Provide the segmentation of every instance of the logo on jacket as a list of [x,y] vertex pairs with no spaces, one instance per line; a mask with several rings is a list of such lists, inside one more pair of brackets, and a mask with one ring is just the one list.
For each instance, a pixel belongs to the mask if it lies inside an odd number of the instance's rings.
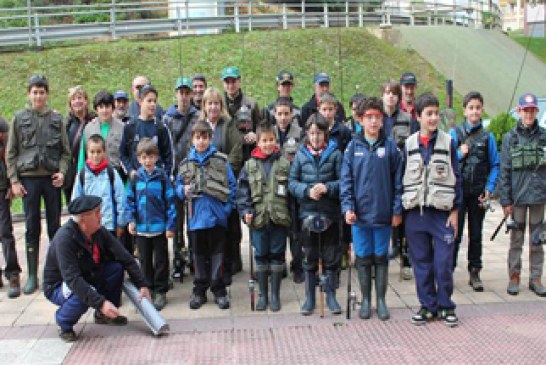
[[383,158],[385,155],[385,147],[381,147],[377,149],[377,155],[379,158]]

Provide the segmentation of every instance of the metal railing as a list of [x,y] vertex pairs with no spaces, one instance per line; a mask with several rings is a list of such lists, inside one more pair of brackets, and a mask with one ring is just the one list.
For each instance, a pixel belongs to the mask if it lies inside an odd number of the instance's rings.
[[[122,37],[146,34],[184,35],[192,33],[253,30],[262,28],[277,29],[316,27],[361,27],[373,24],[389,25],[393,24],[424,25],[448,24],[477,27],[500,28],[500,10],[497,6],[490,8],[488,0],[469,1],[467,6],[456,5],[456,1],[440,3],[409,2],[404,5],[400,2],[364,0],[319,2],[308,1],[266,4],[252,0],[242,1],[223,1],[201,0],[197,2],[187,0],[164,2],[143,2],[121,3],[113,0],[108,4],[33,7],[0,9],[0,46],[24,45],[41,47],[46,42],[105,37],[114,40]],[[138,19],[139,15],[149,17],[145,19]],[[200,12],[214,14],[202,16]]]

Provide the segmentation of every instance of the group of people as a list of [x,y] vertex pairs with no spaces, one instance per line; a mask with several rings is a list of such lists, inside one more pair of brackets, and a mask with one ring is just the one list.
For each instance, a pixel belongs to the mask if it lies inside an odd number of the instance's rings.
[[[30,294],[37,290],[40,230],[40,202],[43,197],[50,242],[44,269],[43,288],[47,298],[60,307],[55,314],[61,339],[75,341],[74,325],[90,306],[95,309],[95,323],[123,326],[128,320],[118,313],[124,268],[140,291],[159,311],[167,305],[170,270],[168,239],[173,239],[173,278],[183,277],[184,248],[190,249],[189,265],[195,277],[189,307],[196,310],[207,302],[207,289],[220,309],[231,307],[227,289],[234,274],[242,270],[241,248],[242,223],[249,229],[258,288],[257,310],[281,310],[280,287],[286,272],[286,247],[289,240],[291,255],[290,270],[295,283],[305,282],[305,298],[300,314],[309,315],[315,311],[317,285],[326,295],[325,303],[332,314],[342,313],[336,298],[340,269],[352,264],[351,242],[362,296],[359,318],[372,317],[371,287],[374,278],[377,317],[386,321],[390,316],[386,301],[389,260],[399,251],[405,280],[414,278],[421,308],[410,320],[418,326],[439,316],[449,327],[459,324],[453,300],[453,275],[466,215],[468,223],[468,261],[469,283],[476,292],[485,290],[479,274],[482,267],[482,226],[489,200],[497,193],[505,214],[515,221],[510,237],[508,294],[517,295],[520,289],[521,257],[527,212],[531,231],[543,222],[546,199],[546,131],[537,124],[537,99],[530,93],[519,98],[519,122],[504,138],[500,155],[493,135],[482,126],[484,100],[480,92],[470,92],[463,98],[464,121],[447,133],[439,130],[439,100],[430,92],[416,97],[417,79],[411,71],[381,85],[379,97],[356,94],[350,100],[351,117],[346,117],[343,106],[330,91],[330,76],[324,72],[314,75],[314,95],[299,109],[291,98],[295,75],[283,69],[276,77],[278,99],[263,109],[241,90],[241,73],[232,65],[221,72],[224,91],[208,86],[204,75],[177,78],[174,87],[176,103],[164,112],[157,102],[158,92],[145,76],[137,76],[132,83],[133,102],[125,91],[99,92],[93,97],[93,112],[89,110],[89,96],[80,85],[69,90],[69,116],[65,119],[48,105],[49,82],[43,75],[33,75],[28,81],[28,106],[16,113],[11,126],[0,120],[0,142],[5,155],[0,164],[0,226],[10,299],[20,296],[20,273],[12,230],[9,200],[22,196],[26,222],[25,238],[28,274],[23,293]],[[540,296],[546,296],[546,289],[541,282],[544,256],[542,245],[531,246],[529,288]],[[71,219],[60,229],[61,189],[65,194]]]

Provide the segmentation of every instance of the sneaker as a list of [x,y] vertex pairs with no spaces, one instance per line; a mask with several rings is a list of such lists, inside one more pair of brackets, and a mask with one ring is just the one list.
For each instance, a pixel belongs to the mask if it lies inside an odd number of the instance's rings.
[[423,325],[428,322],[433,320],[436,316],[436,314],[423,307],[422,306],[418,313],[414,314],[411,318],[411,322],[415,325]]
[[229,299],[226,294],[226,296],[222,296],[218,297],[215,298],[215,302],[221,310],[222,309],[227,309],[231,306],[230,305]]
[[193,294],[190,300],[189,305],[190,309],[199,309],[201,306],[207,302],[207,298],[206,295]]
[[403,267],[402,274],[402,279],[405,280],[411,280],[413,279],[413,275],[411,267]]
[[127,317],[120,315],[114,318],[110,318],[101,313],[100,311],[96,310],[94,316],[94,322],[95,324],[106,325],[119,326],[123,326],[127,324],[128,322]]
[[440,317],[448,327],[454,327],[458,325],[458,319],[455,313],[455,309],[441,309],[439,315]]
[[293,282],[297,284],[302,283],[305,281],[305,276],[303,270],[296,270],[292,272],[293,278]]
[[21,293],[20,280],[20,275],[18,274],[14,274],[10,277],[9,281],[9,284],[8,297],[13,299],[19,297]]
[[166,306],[168,301],[167,300],[166,293],[158,292],[155,297],[154,301],[153,302],[154,307],[159,311],[160,311]]
[[519,293],[520,287],[519,289],[520,281],[520,274],[519,272],[515,272],[510,276],[510,280],[507,289],[507,293],[510,295],[518,295]]
[[529,282],[529,289],[534,292],[537,296],[544,297],[546,296],[546,287],[541,283],[541,279],[539,278],[534,278],[536,279],[531,279]]
[[71,329],[72,330],[66,330],[66,331],[59,328],[58,329],[58,333],[60,338],[65,342],[69,343],[73,342],[77,340],[77,336],[75,332]]

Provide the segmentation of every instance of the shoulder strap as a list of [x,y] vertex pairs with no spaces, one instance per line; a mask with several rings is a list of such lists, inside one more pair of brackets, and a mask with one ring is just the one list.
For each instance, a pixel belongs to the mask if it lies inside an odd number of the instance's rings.
[[80,170],[79,175],[79,180],[81,187],[82,195],[85,195],[85,188],[84,190],[85,184],[85,164],[84,167]]
[[465,138],[466,140],[467,135],[466,131],[463,125],[461,124],[455,128],[455,130],[457,137],[457,145],[458,147],[464,144]]
[[112,167],[109,163],[106,168],[110,184],[110,195],[112,203],[113,215],[112,213],[113,220],[113,224],[115,230],[117,227],[117,203],[115,197],[115,192],[114,188],[115,180],[115,176],[113,167]]

